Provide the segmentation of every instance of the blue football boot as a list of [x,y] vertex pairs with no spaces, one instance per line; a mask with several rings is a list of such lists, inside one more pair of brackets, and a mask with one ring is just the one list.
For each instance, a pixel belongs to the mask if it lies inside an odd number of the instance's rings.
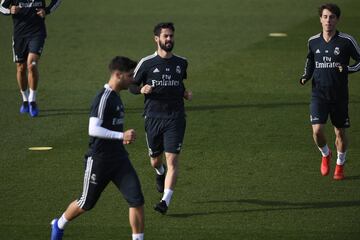
[[52,227],[51,228],[51,240],[62,240],[62,235],[63,237],[64,230],[60,229],[58,226],[58,219],[53,219],[51,223]]
[[20,109],[20,113],[22,114],[29,113],[29,105],[28,101],[24,101],[21,106]]
[[29,112],[31,117],[35,117],[38,116],[39,112],[39,110],[37,106],[36,102],[30,102],[29,107]]

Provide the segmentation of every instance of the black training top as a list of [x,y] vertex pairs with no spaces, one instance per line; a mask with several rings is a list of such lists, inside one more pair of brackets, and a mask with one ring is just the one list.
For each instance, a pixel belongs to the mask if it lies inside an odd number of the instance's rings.
[[[321,33],[311,37],[308,42],[308,53],[305,67],[305,71],[302,77],[307,80],[312,79],[312,98],[319,101],[338,102],[348,102],[348,73],[356,72],[360,70],[360,49],[354,38],[346,33],[336,32],[335,36],[328,42],[325,41]],[[349,66],[350,58],[355,59],[355,64]]]
[[[121,97],[106,84],[103,89],[98,93],[92,103],[90,117],[94,117],[98,118],[103,121],[101,127],[105,128],[112,131],[123,132],[124,116],[124,107],[120,98]],[[118,158],[129,156],[123,145],[123,141],[118,139],[106,139],[95,137],[90,137],[88,155],[92,156],[96,156],[100,158],[110,158],[114,157]]]
[[2,0],[0,7],[0,12],[6,15],[10,15],[10,7],[14,5],[20,7],[19,13],[12,15],[14,27],[14,31],[13,33],[14,39],[23,38],[31,36],[41,36],[46,37],[45,19],[37,15],[37,9],[45,8],[45,13],[49,14],[55,10],[60,4],[61,0],[52,0],[49,6],[46,6],[45,0]]
[[183,98],[185,89],[183,80],[187,78],[187,68],[188,64],[186,59],[175,55],[170,58],[162,58],[156,53],[141,59],[134,72],[135,83],[140,86],[148,84],[153,87],[152,93],[148,94],[145,94],[145,103],[144,116],[159,118],[177,118],[185,116],[184,106],[184,102]]

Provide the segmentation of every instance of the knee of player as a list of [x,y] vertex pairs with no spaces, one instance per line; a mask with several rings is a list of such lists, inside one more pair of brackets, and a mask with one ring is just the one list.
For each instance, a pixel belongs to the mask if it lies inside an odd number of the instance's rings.
[[37,68],[38,62],[34,60],[35,61],[31,61],[27,66],[28,71],[35,71]]
[[323,132],[321,128],[314,128],[313,131],[313,135],[316,137],[320,136],[324,133]]
[[17,63],[17,72],[21,72],[22,74],[22,72],[26,71],[26,64],[24,63]]

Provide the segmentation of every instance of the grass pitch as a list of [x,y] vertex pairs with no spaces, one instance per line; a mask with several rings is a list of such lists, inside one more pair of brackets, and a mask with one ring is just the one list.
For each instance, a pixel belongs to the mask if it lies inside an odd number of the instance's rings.
[[[97,1],[65,1],[53,15],[47,17],[48,37],[40,65],[41,78],[38,98],[41,114],[36,120],[18,114],[20,99],[15,78],[15,66],[11,61],[12,18],[1,16],[0,47],[1,71],[0,104],[1,113],[0,190],[0,239],[49,239],[51,218],[60,216],[67,204],[81,193],[83,173],[82,157],[87,148],[88,112],[92,98],[108,79],[107,64],[114,55],[125,55],[138,60],[156,50],[152,38],[152,28],[159,21],[174,21],[176,29],[176,43],[174,52],[188,58],[189,64],[187,87],[194,91],[194,101],[186,103],[188,124],[180,165],[180,176],[168,214],[162,217],[151,209],[161,196],[155,192],[153,171],[150,167],[146,151],[142,117],[143,98],[123,92],[122,96],[126,109],[126,127],[136,129],[139,135],[137,143],[127,148],[140,177],[145,197],[146,239],[341,239],[360,239],[360,233],[360,137],[360,73],[350,76],[350,114],[352,126],[348,131],[350,143],[346,168],[346,180],[338,182],[329,177],[321,177],[319,172],[320,154],[313,144],[308,117],[308,107],[310,96],[310,83],[303,87],[297,83],[305,62],[307,39],[320,31],[316,8],[322,1],[306,1],[214,0],[152,1],[136,0],[127,2],[110,0],[100,6]],[[109,185],[94,209],[68,225],[64,239],[130,239],[126,204],[114,186]],[[339,29],[352,35],[360,42],[360,31],[358,27],[360,2],[353,0],[338,0],[343,13]],[[33,146],[52,146],[54,150],[39,152],[27,150]],[[272,38],[267,35],[272,32],[285,32],[289,36],[284,38]],[[333,150],[333,132],[329,124],[327,129],[329,144]]]

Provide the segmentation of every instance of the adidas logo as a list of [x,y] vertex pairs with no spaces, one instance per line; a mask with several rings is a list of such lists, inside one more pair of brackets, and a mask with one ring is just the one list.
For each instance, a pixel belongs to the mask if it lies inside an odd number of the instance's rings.
[[155,68],[153,72],[153,73],[157,73],[160,72],[158,68]]
[[320,53],[320,51],[318,48],[315,53],[318,53],[316,54]]

